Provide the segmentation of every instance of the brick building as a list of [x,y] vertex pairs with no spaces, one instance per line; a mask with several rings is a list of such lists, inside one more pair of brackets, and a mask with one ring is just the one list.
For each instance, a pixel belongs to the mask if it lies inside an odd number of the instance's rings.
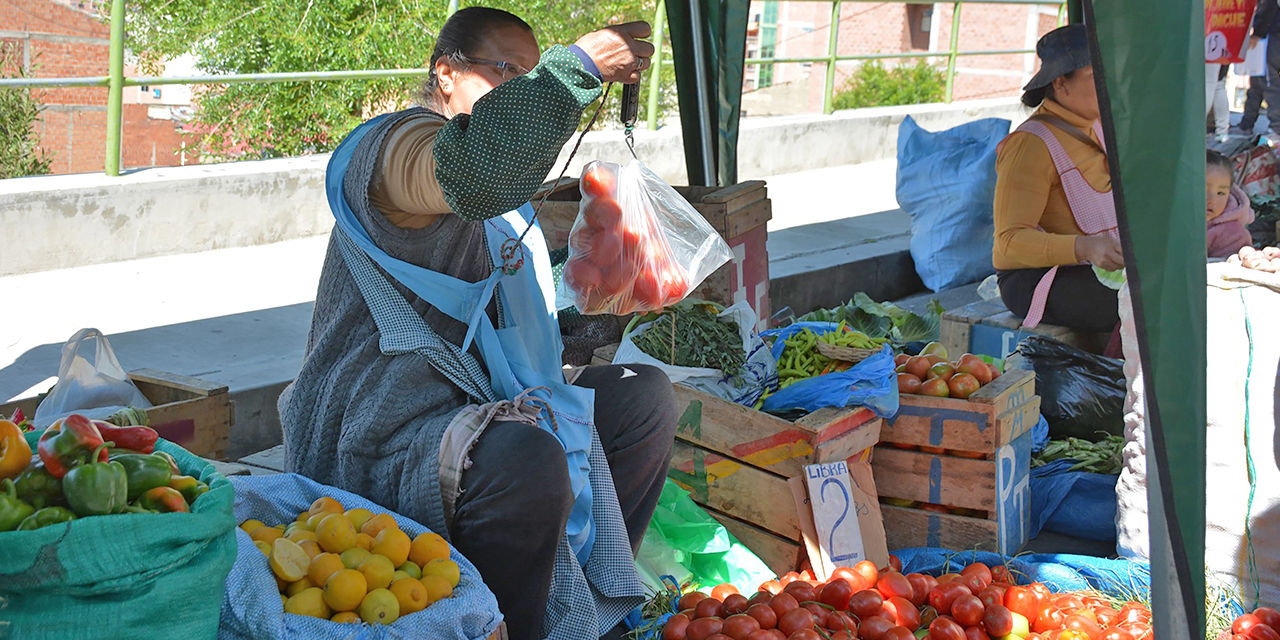
[[[0,45],[15,52],[29,77],[76,77],[108,75],[109,27],[99,16],[97,3],[90,0],[0,0]],[[35,128],[41,139],[40,147],[52,157],[52,173],[101,172],[104,165],[106,131],[107,89],[99,87],[37,89],[33,93],[45,108]],[[135,168],[176,165],[182,163],[180,122],[173,119],[169,112],[145,103],[147,99],[140,91],[126,92],[123,111],[122,168]]]
[[[953,4],[843,3],[838,18],[838,55],[920,52],[940,52],[940,57],[927,59],[944,69],[950,44]],[[747,54],[749,58],[816,58],[827,56],[832,12],[831,3],[798,1],[752,1]],[[962,8],[958,46],[959,51],[1010,50],[1033,49],[1040,36],[1058,26],[1058,6],[970,4]],[[748,65],[745,76],[743,104],[749,115],[814,112],[822,110],[826,64],[819,62]],[[953,97],[957,100],[1015,96],[1038,67],[1035,55],[1011,55],[959,57]],[[838,62],[834,79],[837,92],[860,62]],[[900,61],[886,58],[881,64],[892,65]]]

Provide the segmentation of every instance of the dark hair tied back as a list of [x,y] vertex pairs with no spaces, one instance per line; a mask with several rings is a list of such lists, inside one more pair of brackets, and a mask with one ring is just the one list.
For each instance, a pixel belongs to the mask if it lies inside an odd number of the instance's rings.
[[426,106],[435,99],[438,87],[438,78],[436,74],[436,63],[442,58],[448,58],[460,55],[465,58],[470,57],[478,57],[478,52],[492,32],[503,27],[517,27],[532,33],[532,28],[523,20],[517,16],[506,11],[484,7],[468,7],[459,10],[451,16],[440,30],[429,62],[430,74],[419,95],[420,102]]
[[1214,150],[1207,150],[1206,155],[1206,167],[1218,167],[1224,170],[1231,176],[1234,184],[1234,163],[1224,155]]

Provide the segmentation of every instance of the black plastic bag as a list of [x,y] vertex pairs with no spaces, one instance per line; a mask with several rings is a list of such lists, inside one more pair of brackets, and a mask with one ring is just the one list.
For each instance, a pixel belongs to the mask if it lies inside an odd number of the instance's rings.
[[1016,360],[1018,368],[1034,370],[1036,377],[1036,392],[1041,398],[1041,413],[1049,424],[1050,437],[1056,439],[1074,437],[1096,441],[1100,432],[1117,435],[1124,434],[1123,415],[1126,386],[1122,360],[1098,356],[1045,337],[1036,335],[1027,338],[1018,347]]

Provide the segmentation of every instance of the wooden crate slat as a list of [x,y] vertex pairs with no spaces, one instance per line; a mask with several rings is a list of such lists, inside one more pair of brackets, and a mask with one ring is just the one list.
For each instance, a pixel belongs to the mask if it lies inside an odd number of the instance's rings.
[[890,550],[915,547],[934,547],[960,551],[976,549],[997,551],[999,526],[995,521],[925,511],[882,504],[887,539]]
[[285,452],[284,445],[282,444],[266,450],[239,459],[239,463],[268,469],[279,472],[285,472],[285,463],[284,458]]
[[997,440],[1003,442],[1011,442],[1034,428],[1040,417],[1040,409],[1042,400],[1040,396],[1032,396],[1027,402],[1009,409],[997,418],[996,422]]
[[229,444],[230,429],[234,412],[234,403],[226,393],[218,396],[194,399],[161,405],[147,410],[148,421],[161,437],[203,457],[222,459]]
[[867,409],[824,409],[794,423],[676,384],[674,388],[681,414],[677,430],[678,439],[787,477],[799,476],[806,464],[844,460],[878,443],[881,422]]
[[[1034,397],[1034,373],[1020,370],[1002,376],[985,387],[968,400],[909,395],[901,395],[899,412],[894,420],[883,425],[881,441],[992,454],[999,446],[1008,442],[1008,437],[1012,432],[1000,432],[997,419],[1013,408],[1027,407],[1020,415],[1022,420],[1030,418],[1033,412],[1029,405],[1030,398]],[[1038,402],[1033,413],[1038,420]]]
[[695,501],[759,526],[785,538],[799,542],[801,538],[790,490],[784,477],[761,470],[739,461],[676,439],[673,445],[673,455],[668,473],[669,477],[692,495]]
[[726,232],[726,238],[734,238],[742,235],[760,226],[768,223],[772,218],[772,211],[771,200],[763,199],[739,211],[732,213],[728,216],[728,228]]
[[880,446],[875,453],[872,464],[876,486],[881,496],[977,510],[994,511],[997,503],[996,470],[995,461],[970,459],[952,456],[935,455]]
[[[129,377],[140,390],[154,403],[161,403],[188,399],[188,397],[203,397],[228,393],[228,389],[226,385],[179,374],[160,371],[152,369],[140,369],[129,373]],[[158,396],[154,399],[145,387],[156,387],[156,393],[167,393],[184,392],[191,395],[187,397],[176,397],[171,400],[166,396]]]
[[806,555],[802,545],[796,542],[783,538],[763,529],[737,519],[714,509],[704,507],[708,513],[723,525],[730,534],[750,550],[779,576],[798,568]]

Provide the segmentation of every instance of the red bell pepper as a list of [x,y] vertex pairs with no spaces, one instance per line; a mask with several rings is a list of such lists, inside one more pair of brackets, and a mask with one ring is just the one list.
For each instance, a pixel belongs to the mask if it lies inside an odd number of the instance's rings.
[[109,453],[106,447],[99,448],[104,442],[102,435],[92,421],[80,414],[74,414],[51,425],[40,437],[37,448],[39,456],[44,463],[46,470],[55,478],[62,478],[73,468],[90,460],[91,455],[97,459],[91,462],[108,462]]
[[130,450],[145,454],[153,454],[158,436],[156,431],[146,426],[138,426],[120,427],[105,421],[94,420],[93,424],[97,427],[104,440],[115,442],[116,447]]

